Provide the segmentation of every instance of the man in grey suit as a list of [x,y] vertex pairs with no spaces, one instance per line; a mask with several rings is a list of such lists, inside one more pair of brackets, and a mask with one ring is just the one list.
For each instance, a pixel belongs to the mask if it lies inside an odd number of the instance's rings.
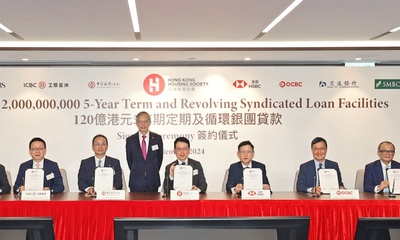
[[92,140],[92,149],[95,155],[86,159],[82,160],[80,166],[78,174],[78,184],[79,190],[87,193],[91,195],[95,194],[94,190],[94,186],[95,169],[98,167],[109,167],[113,168],[114,172],[113,185],[114,189],[118,190],[122,190],[122,172],[119,160],[106,155],[108,148],[108,139],[104,135],[98,134]]
[[342,181],[341,173],[338,165],[336,162],[329,160],[325,158],[327,153],[327,141],[321,137],[317,137],[312,140],[311,145],[311,150],[313,155],[313,159],[307,162],[300,165],[300,169],[296,186],[298,192],[310,192],[314,194],[321,195],[321,188],[317,182],[317,173],[319,169],[335,169],[337,173],[338,185],[340,189],[345,189],[344,185]]
[[164,188],[164,192],[169,192],[173,189],[174,179],[174,170],[177,165],[188,165],[192,166],[193,170],[192,179],[192,190],[197,190],[202,193],[206,191],[207,187],[207,184],[204,173],[201,163],[193,159],[189,158],[190,148],[190,143],[188,139],[184,137],[178,137],[174,142],[174,152],[178,160],[176,160],[166,166],[165,172],[164,185],[163,183]]

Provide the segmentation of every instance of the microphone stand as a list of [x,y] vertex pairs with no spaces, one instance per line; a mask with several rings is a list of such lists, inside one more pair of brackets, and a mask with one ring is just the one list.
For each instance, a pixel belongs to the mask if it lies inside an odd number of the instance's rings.
[[314,190],[314,193],[311,194],[313,198],[314,197],[319,197],[319,196],[316,192],[316,185],[317,187],[316,180],[316,176],[314,176],[314,188],[313,186]]
[[395,180],[396,179],[393,179],[393,183],[392,190],[390,190],[390,186],[388,187],[389,189],[389,193],[388,197],[391,198],[396,198],[396,196],[394,194]]

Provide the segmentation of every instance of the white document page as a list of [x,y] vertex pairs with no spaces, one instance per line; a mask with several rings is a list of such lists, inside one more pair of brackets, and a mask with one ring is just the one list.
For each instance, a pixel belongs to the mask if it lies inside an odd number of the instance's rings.
[[263,190],[262,174],[262,170],[258,168],[245,168],[243,172],[243,185],[244,190]]
[[44,173],[43,169],[39,169],[34,168],[30,169],[27,169],[25,173],[25,182],[24,187],[25,185],[25,190],[32,191],[38,191],[43,190],[44,177]]
[[192,182],[193,170],[192,166],[188,165],[176,165],[174,169],[174,175],[173,188],[176,190],[191,190],[193,184]]
[[400,194],[400,169],[388,169],[387,171],[387,175],[389,183],[390,191],[391,192],[394,194]]
[[319,179],[321,190],[323,193],[328,194],[330,193],[330,190],[335,190],[339,189],[337,173],[338,172],[334,169],[320,169],[318,172]]
[[110,167],[98,167],[97,169],[96,167],[95,173],[94,188],[97,193],[100,190],[113,190],[113,185],[114,169]]

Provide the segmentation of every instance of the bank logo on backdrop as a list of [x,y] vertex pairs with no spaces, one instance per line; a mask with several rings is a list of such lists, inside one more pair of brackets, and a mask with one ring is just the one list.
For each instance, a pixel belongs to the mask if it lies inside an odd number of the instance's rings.
[[41,82],[27,82],[23,83],[23,87],[26,88],[38,88],[42,89],[49,88],[67,88],[69,87],[69,83],[51,82],[39,81]]
[[279,85],[281,88],[290,87],[302,87],[302,82],[292,81],[281,81],[280,83],[279,81]]
[[91,90],[92,89],[96,86],[96,83],[92,81],[91,80],[88,84],[88,86]]
[[120,87],[120,83],[119,82],[103,81],[96,82],[92,81],[91,80],[88,84],[88,86],[90,89],[99,88],[118,88]]
[[338,80],[336,81],[319,81],[319,83],[318,84],[320,88],[336,89],[341,88],[359,88],[357,81],[350,81],[346,80],[342,81],[343,80]]
[[143,86],[144,90],[150,95],[155,96],[161,94],[164,90],[165,86],[165,82],[163,78],[160,75],[156,74],[150,74],[144,79]]
[[375,86],[374,84],[375,89],[400,89],[400,79],[375,79]]
[[244,88],[248,85],[246,81],[244,80],[236,80],[235,82],[234,80],[233,86],[236,88]]

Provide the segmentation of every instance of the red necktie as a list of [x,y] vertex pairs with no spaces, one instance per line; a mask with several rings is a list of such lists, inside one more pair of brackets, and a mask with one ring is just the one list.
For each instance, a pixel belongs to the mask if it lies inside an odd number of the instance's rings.
[[142,136],[142,152],[144,160],[146,160],[146,154],[147,156],[146,151],[146,141],[145,140],[146,136]]

